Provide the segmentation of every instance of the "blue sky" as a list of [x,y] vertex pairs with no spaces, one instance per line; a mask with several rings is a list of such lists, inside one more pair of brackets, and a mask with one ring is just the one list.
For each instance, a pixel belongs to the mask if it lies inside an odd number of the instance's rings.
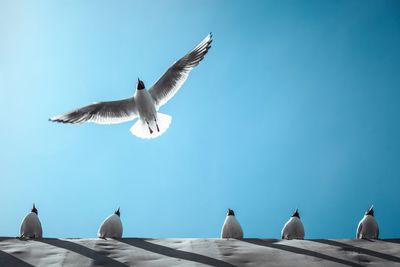
[[[353,238],[359,220],[370,205],[374,203],[382,237],[399,237],[400,140],[400,5],[397,1],[73,1],[0,1],[0,148],[0,205],[1,209],[0,236],[16,236],[21,220],[35,201],[46,237],[94,237],[102,220],[120,206],[125,236],[150,237],[218,237],[228,207],[234,209],[247,237],[279,237],[282,226],[297,206],[300,210],[308,238]],[[47,122],[48,117],[97,101],[124,98],[134,94],[137,76],[149,87],[169,66],[197,44],[212,30],[214,36],[213,47],[202,63],[194,70],[182,89],[160,112],[173,116],[172,125],[164,135],[154,140],[142,140],[131,135],[129,129],[133,123],[110,126],[93,125],[63,125]]]

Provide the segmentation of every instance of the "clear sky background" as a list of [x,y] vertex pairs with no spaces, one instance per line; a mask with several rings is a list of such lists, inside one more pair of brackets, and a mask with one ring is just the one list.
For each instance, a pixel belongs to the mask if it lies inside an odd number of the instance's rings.
[[[150,237],[218,237],[228,207],[234,209],[247,237],[279,237],[281,228],[297,206],[300,210],[307,238],[354,238],[357,224],[369,206],[374,203],[382,237],[400,237],[400,119],[400,1],[100,1],[0,1],[0,209],[0,236],[17,236],[22,219],[35,201],[46,237],[95,237],[99,223],[120,206],[125,236]],[[214,35],[213,47],[176,96],[159,111],[173,116],[172,125],[164,135],[154,140],[143,140],[132,136],[129,130],[133,122],[112,126],[94,125],[62,125],[49,122],[47,118],[96,101],[117,99],[132,96],[138,76],[149,86],[174,62],[200,42],[211,31]]]

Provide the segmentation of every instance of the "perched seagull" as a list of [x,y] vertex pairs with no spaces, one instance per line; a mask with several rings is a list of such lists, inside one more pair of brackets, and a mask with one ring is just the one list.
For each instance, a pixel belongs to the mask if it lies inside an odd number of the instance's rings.
[[130,129],[131,133],[138,137],[148,139],[157,137],[164,133],[168,128],[171,122],[172,117],[168,115],[156,112],[176,94],[188,77],[191,70],[200,63],[210,48],[212,41],[212,34],[210,33],[191,51],[173,64],[148,91],[145,88],[144,82],[138,79],[134,96],[126,99],[114,101],[103,102],[99,102],[80,108],[64,114],[52,117],[48,120],[56,122],[76,124],[87,122],[92,122],[98,124],[115,124],[129,121],[140,118]]
[[379,229],[378,224],[374,216],[373,204],[365,213],[365,214],[361,221],[359,222],[356,235],[356,239],[378,239],[379,237]]
[[20,238],[42,238],[42,228],[41,223],[38,217],[38,211],[35,206],[35,204],[33,204],[33,209],[32,207],[31,212],[26,215],[21,224],[20,229]]
[[122,238],[122,231],[123,233],[122,223],[120,217],[120,209],[118,208],[115,212],[104,220],[100,227],[98,231],[98,237],[103,239],[108,238],[118,238],[116,239]]
[[224,222],[221,232],[221,238],[227,238],[242,239],[243,237],[243,231],[241,226],[236,218],[233,210],[229,209],[228,208],[227,215],[227,216]]
[[304,239],[305,234],[304,229],[304,227],[300,219],[299,213],[297,208],[289,220],[286,223],[283,228],[281,232],[281,235],[282,239]]

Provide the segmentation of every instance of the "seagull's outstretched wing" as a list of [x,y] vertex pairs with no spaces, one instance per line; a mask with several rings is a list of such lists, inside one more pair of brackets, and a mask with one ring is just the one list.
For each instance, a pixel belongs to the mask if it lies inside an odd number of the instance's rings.
[[187,54],[183,57],[174,63],[163,75],[149,90],[150,93],[154,99],[157,110],[171,99],[181,87],[186,80],[190,72],[204,57],[210,48],[212,40],[212,35],[210,32],[203,41]]
[[102,102],[95,103],[78,109],[64,114],[52,117],[48,120],[55,122],[68,123],[78,124],[77,123],[91,122],[99,124],[115,124],[124,122],[132,120],[139,116],[138,114],[134,99],[133,97],[130,98],[116,101]]

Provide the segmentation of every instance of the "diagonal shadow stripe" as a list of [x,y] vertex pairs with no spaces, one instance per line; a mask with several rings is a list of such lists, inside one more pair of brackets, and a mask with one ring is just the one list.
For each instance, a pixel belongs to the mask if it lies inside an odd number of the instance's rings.
[[4,266],[23,267],[32,267],[34,266],[30,264],[25,262],[14,256],[1,250],[0,251],[0,266]]
[[400,262],[400,258],[395,256],[375,251],[368,249],[362,248],[332,240],[323,239],[321,240],[310,240],[312,241],[338,247],[345,251],[349,251],[356,252],[362,254],[364,254],[375,257],[390,261],[399,262]]
[[277,244],[270,241],[265,241],[261,239],[244,239],[241,241],[261,246],[269,247],[270,248],[282,250],[298,254],[300,254],[317,258],[349,266],[360,267],[364,266],[364,265],[334,257],[317,252],[300,248],[281,244]]
[[117,240],[119,241],[132,246],[143,249],[148,251],[166,256],[185,260],[204,264],[217,267],[236,267],[236,266],[224,261],[206,256],[199,254],[179,250],[149,242],[144,239],[140,238],[126,238]]
[[110,266],[125,267],[129,266],[122,263],[104,255],[103,255],[96,251],[79,244],[65,240],[55,239],[43,238],[45,239],[38,239],[37,241],[45,243],[50,245],[68,250],[89,258],[93,259],[95,265],[106,266]]

